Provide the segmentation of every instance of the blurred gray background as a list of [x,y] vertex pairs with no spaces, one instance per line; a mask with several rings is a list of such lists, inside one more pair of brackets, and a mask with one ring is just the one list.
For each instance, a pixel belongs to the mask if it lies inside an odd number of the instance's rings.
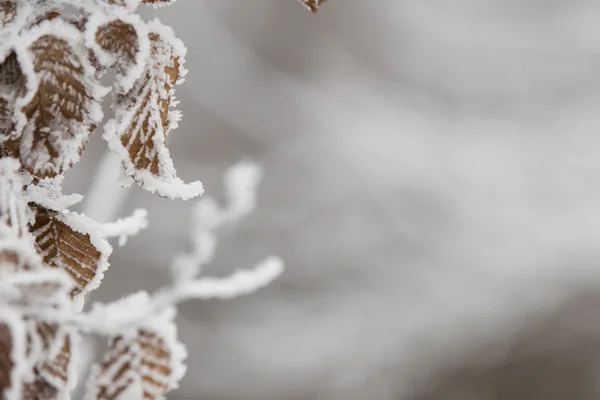
[[[600,399],[600,95],[600,1],[591,0],[328,0],[315,17],[292,0],[180,0],[169,8],[144,10],[172,27],[188,47],[188,79],[177,91],[184,118],[170,138],[170,148],[181,176],[188,181],[202,179],[209,194],[222,196],[221,175],[228,165],[244,159],[256,160],[266,168],[257,210],[250,218],[222,230],[216,262],[205,270],[205,275],[223,276],[237,268],[249,267],[272,252],[286,259],[287,271],[275,284],[259,293],[232,301],[191,302],[180,307],[180,336],[189,348],[189,371],[172,400],[509,400]],[[167,281],[166,269],[172,256],[186,249],[191,202],[163,200],[133,188],[116,216],[126,216],[136,207],[148,208],[151,227],[113,253],[110,272],[92,300],[109,300],[136,289],[156,289]],[[68,174],[66,189],[83,194],[106,147],[97,133],[79,167]]]

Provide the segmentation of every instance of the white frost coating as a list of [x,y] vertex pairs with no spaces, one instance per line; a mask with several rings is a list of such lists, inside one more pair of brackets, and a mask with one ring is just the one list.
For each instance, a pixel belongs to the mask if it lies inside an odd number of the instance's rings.
[[94,303],[88,313],[83,313],[73,317],[73,321],[85,331],[113,335],[121,332],[133,326],[138,326],[150,320],[158,313],[168,310],[175,311],[172,307],[181,302],[197,299],[229,299],[250,294],[268,285],[280,276],[284,268],[283,260],[272,255],[250,270],[240,270],[225,278],[213,278],[207,277],[179,283],[171,287],[162,289],[152,296],[145,291],[140,291],[110,303]]
[[228,299],[250,294],[270,284],[282,274],[284,267],[283,261],[279,257],[271,256],[263,261],[251,270],[242,270],[238,271],[226,278],[204,278],[197,280],[184,283],[178,289],[177,297],[184,299],[209,299],[213,298]]
[[44,309],[68,310],[71,304],[71,300],[69,294],[73,286],[73,280],[65,271],[58,269],[50,269],[46,268],[32,271],[20,271],[6,274],[0,272],[0,298],[8,303],[24,305],[28,307],[35,307],[42,315]]
[[257,189],[262,177],[262,171],[256,164],[248,162],[241,162],[230,167],[224,174],[224,183],[226,190],[227,205],[222,209],[212,197],[204,197],[197,202],[193,209],[190,236],[192,244],[192,252],[181,254],[175,257],[170,267],[171,275],[176,282],[180,282],[195,278],[200,272],[202,267],[212,262],[216,250],[217,238],[214,231],[227,222],[245,217],[256,208]]
[[143,209],[136,209],[131,216],[125,218],[121,218],[114,222],[103,224],[101,228],[103,236],[106,238],[113,237],[118,237],[119,239],[118,243],[121,248],[126,244],[128,237],[135,236],[143,229],[148,227],[147,210]]
[[138,291],[111,303],[103,303],[97,302],[93,303],[88,313],[79,315],[74,317],[80,327],[87,332],[97,332],[108,335],[115,335],[123,331],[123,329],[131,326],[132,322],[137,321],[142,316],[149,314],[153,308],[150,296],[147,291]]
[[62,192],[62,183],[64,179],[63,174],[54,178],[46,178],[41,180],[35,185],[28,185],[24,193],[24,197],[27,202],[32,202],[40,205],[46,208],[58,211],[63,211],[82,201],[83,196],[79,194],[64,195]]
[[102,233],[102,228],[100,224],[82,214],[74,212],[64,212],[57,217],[71,227],[75,231],[89,235],[91,244],[101,253],[100,259],[96,265],[94,276],[87,284],[80,293],[73,297],[73,301],[77,310],[82,310],[85,299],[85,295],[94,289],[98,288],[104,276],[104,272],[109,268],[108,256],[112,253],[112,248],[108,242],[104,237]]
[[84,36],[85,43],[88,48],[92,49],[99,62],[106,67],[111,66],[119,62],[116,56],[107,52],[100,46],[96,40],[96,33],[99,27],[116,20],[120,20],[131,25],[136,31],[138,42],[138,50],[136,54],[134,64],[127,63],[126,74],[117,76],[115,82],[115,88],[117,92],[122,93],[128,92],[145,71],[147,61],[149,54],[149,47],[148,30],[143,20],[136,14],[128,12],[127,8],[119,7],[113,7],[110,13],[95,13],[90,16],[86,25]]
[[26,355],[26,328],[20,314],[7,305],[0,305],[0,324],[5,324],[9,329],[11,336],[11,359],[13,363],[10,376],[11,384],[10,388],[4,389],[4,400],[22,400],[22,387],[20,384],[29,371],[29,364]]

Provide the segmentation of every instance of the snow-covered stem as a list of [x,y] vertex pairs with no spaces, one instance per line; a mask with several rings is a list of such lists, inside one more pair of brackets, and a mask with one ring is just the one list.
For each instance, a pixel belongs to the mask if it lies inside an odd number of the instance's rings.
[[118,245],[121,247],[125,245],[129,237],[137,235],[141,230],[148,227],[147,210],[143,209],[135,209],[131,216],[123,218],[120,218],[114,222],[110,223],[106,223],[101,226],[102,232],[105,238],[114,237],[119,237]]

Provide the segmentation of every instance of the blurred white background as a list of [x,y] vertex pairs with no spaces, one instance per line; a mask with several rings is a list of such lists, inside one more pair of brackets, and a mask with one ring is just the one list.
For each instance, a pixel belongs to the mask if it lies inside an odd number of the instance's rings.
[[[220,176],[227,166],[245,158],[258,161],[266,168],[257,210],[249,219],[223,230],[217,260],[205,273],[220,276],[251,265],[273,252],[286,259],[287,271],[276,284],[251,296],[228,302],[186,303],[180,310],[181,337],[189,349],[189,372],[172,400],[315,400],[509,400],[600,399],[600,250],[600,2],[593,0],[328,0],[315,17],[292,0],[180,0],[171,7],[144,12],[172,26],[188,47],[188,79],[177,91],[184,118],[170,139],[170,148],[181,176],[187,181],[202,179],[209,194],[221,195]],[[111,270],[94,300],[107,300],[139,288],[155,289],[167,280],[166,268],[174,254],[186,249],[190,203],[161,199],[133,188],[118,215],[123,216],[140,206],[149,209],[150,228],[113,253]],[[84,194],[105,146],[97,134],[79,167],[68,175],[66,189]]]

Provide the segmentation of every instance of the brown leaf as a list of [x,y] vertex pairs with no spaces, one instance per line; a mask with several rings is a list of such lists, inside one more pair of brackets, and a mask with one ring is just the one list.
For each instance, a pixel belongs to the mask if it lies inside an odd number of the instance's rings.
[[[33,335],[37,341],[42,341],[43,351],[42,357],[37,363],[33,370],[35,377],[33,382],[25,384],[23,390],[23,396],[24,400],[48,400],[55,399],[60,391],[68,390],[69,372],[69,366],[72,360],[71,353],[71,339],[69,335],[64,332],[60,333],[57,325],[39,321],[33,323],[37,331],[29,332],[28,339],[28,343],[31,343]],[[53,346],[63,344],[53,353],[51,352]]]
[[94,288],[107,265],[108,252],[104,248],[103,252],[94,245],[88,232],[79,232],[70,226],[66,216],[35,204],[32,208],[35,213],[35,221],[30,229],[35,238],[37,251],[42,255],[44,262],[51,266],[64,269],[73,279],[75,284],[70,295],[75,296]]
[[21,70],[17,58],[16,53],[11,52],[0,65],[0,84],[10,85],[17,84],[20,80],[22,76]]
[[40,375],[44,376],[48,380],[54,382],[61,382],[61,388],[66,386],[69,380],[69,365],[73,359],[71,355],[72,351],[71,337],[67,335],[63,337],[62,345],[59,351],[43,363],[39,368]]
[[327,0],[299,0],[301,4],[314,13],[318,11],[319,6]]
[[[169,389],[169,384],[172,374],[170,366],[170,353],[162,338],[149,330],[139,329],[133,337],[118,336],[111,340],[103,361],[98,367],[93,378],[95,384],[93,396],[98,400],[124,400],[133,397],[127,397],[134,395],[147,400],[154,400],[163,399],[165,394]],[[133,393],[127,391],[137,384],[142,391]]]
[[[95,127],[94,122],[95,118],[90,118],[91,107],[100,107],[91,92],[91,84],[88,80],[80,59],[67,41],[52,35],[44,35],[32,43],[29,49],[33,58],[34,70],[39,84],[36,92],[31,101],[21,110],[28,122],[20,129],[22,136],[20,147],[20,155],[23,166],[35,176],[39,178],[50,177],[60,174],[77,162],[90,134]],[[24,85],[22,96],[27,96]]]
[[[168,128],[168,111],[171,100],[170,90],[178,79],[179,67],[179,59],[172,57],[169,64],[157,66],[164,70],[165,74],[154,75],[149,72],[145,76],[144,81],[138,88],[138,92],[134,91],[127,96],[136,96],[130,101],[137,102],[137,95],[142,95],[142,101],[137,110],[135,118],[129,128],[121,137],[121,144],[128,149],[130,159],[137,169],[148,170],[154,175],[159,175],[159,156],[153,140],[158,128],[166,132]],[[161,40],[158,34],[153,33],[149,37],[151,41],[152,51],[156,53],[169,50]],[[149,105],[154,91],[161,92],[157,104],[153,107]],[[156,122],[153,118],[152,113],[158,111],[159,118]],[[153,87],[154,85],[163,85],[163,90]]]
[[105,128],[104,138],[108,141],[110,148],[118,153],[122,160],[126,174],[131,176],[142,188],[166,197],[187,199],[196,196],[203,191],[200,182],[185,184],[178,178],[166,144],[168,134],[176,125],[180,115],[175,111],[170,111],[169,108],[174,98],[174,86],[185,72],[181,64],[186,51],[182,44],[165,26],[150,26],[150,53],[144,74],[136,82],[130,91],[117,97],[115,107],[117,111],[114,119],[108,122]]
[[124,75],[131,66],[136,63],[136,55],[139,50],[138,34],[135,28],[132,24],[116,19],[98,27],[95,34],[96,43],[106,52],[112,55],[115,59],[114,65],[109,65],[106,67],[116,67],[119,74]]

